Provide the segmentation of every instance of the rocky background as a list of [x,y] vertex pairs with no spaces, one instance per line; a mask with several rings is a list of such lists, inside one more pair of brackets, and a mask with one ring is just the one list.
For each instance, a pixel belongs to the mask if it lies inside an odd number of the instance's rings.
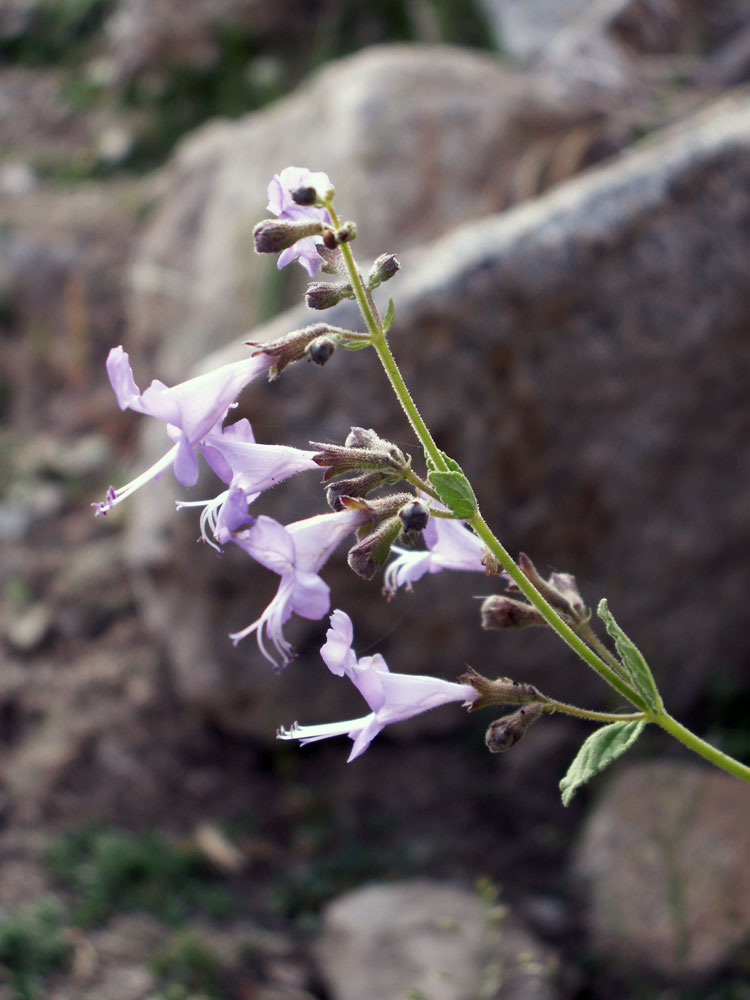
[[[297,661],[275,678],[250,641],[234,650],[225,635],[255,617],[275,584],[241,558],[195,545],[196,520],[173,512],[174,483],[156,483],[104,521],[91,518],[89,503],[163,450],[163,432],[117,410],[102,364],[111,345],[125,343],[139,379],[179,380],[205,363],[240,356],[243,340],[268,338],[309,322],[301,275],[252,254],[250,236],[271,174],[291,162],[330,172],[341,211],[359,222],[358,256],[397,251],[404,268],[387,289],[398,305],[391,343],[431,427],[474,479],[483,508],[511,551],[526,550],[540,566],[573,572],[592,605],[603,595],[651,659],[673,711],[717,744],[748,760],[750,521],[750,4],[745,0],[393,0],[365,5],[339,0],[6,0],[0,7],[0,535],[2,539],[0,715],[0,999],[218,1000],[610,1000],[746,1000],[750,995],[750,797],[736,781],[702,766],[656,733],[564,810],[556,787],[587,727],[546,718],[511,755],[491,758],[482,745],[487,720],[444,709],[383,733],[364,757],[347,767],[344,741],[298,748],[274,742],[279,723],[330,720],[360,707],[326,681],[317,653],[325,623],[296,623]],[[475,596],[485,581],[435,575],[387,605],[376,586],[353,581],[340,560],[325,575],[355,622],[359,650],[380,649],[395,669],[456,675],[465,664],[531,681],[556,696],[607,708],[607,692],[545,634],[479,634]],[[288,373],[242,402],[260,440],[342,439],[351,424],[371,425],[409,447],[408,433],[366,351]],[[317,486],[275,493],[268,508],[289,519],[323,509]]]

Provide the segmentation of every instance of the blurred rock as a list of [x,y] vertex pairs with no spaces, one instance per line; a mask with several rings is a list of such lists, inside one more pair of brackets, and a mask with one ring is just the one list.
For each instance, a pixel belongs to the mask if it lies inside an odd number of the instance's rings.
[[574,23],[590,5],[590,0],[483,0],[483,5],[494,28],[496,40],[504,53],[516,59],[525,60],[542,53],[560,32]]
[[[10,413],[27,436],[38,427],[38,403],[42,393],[49,399],[60,386],[81,390],[93,370],[100,371],[108,349],[121,340],[124,321],[124,272],[140,214],[147,200],[149,183],[136,181],[83,185],[75,189],[34,190],[0,199],[0,342],[4,356],[0,382],[5,410]],[[83,428],[90,431],[95,422],[96,400],[82,395],[75,407],[59,394],[48,404],[57,422],[53,433],[77,433]]]
[[587,822],[576,850],[575,872],[586,884],[589,929],[594,947],[611,961],[650,968],[666,976],[715,974],[731,963],[750,936],[750,799],[745,786],[729,775],[699,765],[661,762],[620,769],[608,784]]
[[510,914],[497,912],[482,902],[478,895],[462,888],[421,879],[392,885],[377,885],[353,891],[329,904],[325,909],[323,930],[316,950],[332,1000],[390,1000],[413,995],[425,996],[433,1000],[475,1000],[479,996],[509,1000],[551,1000],[556,994],[551,981],[557,963],[550,950],[535,940]]
[[[391,341],[406,378],[440,443],[473,476],[484,512],[512,552],[527,550],[539,566],[574,572],[590,604],[607,595],[615,615],[648,655],[674,711],[687,711],[714,676],[719,642],[724,683],[740,683],[750,652],[744,601],[750,557],[748,437],[750,430],[747,353],[742,332],[750,321],[745,265],[750,253],[750,98],[740,94],[610,164],[513,211],[472,222],[403,257],[404,269],[388,290],[398,302]],[[173,513],[174,481],[143,489],[130,508],[129,557],[138,570],[143,606],[170,652],[180,692],[243,728],[270,736],[277,720],[325,721],[361,712],[361,701],[330,677],[322,684],[317,650],[327,623],[290,622],[289,633],[303,654],[278,682],[248,639],[234,650],[225,636],[255,619],[276,588],[278,577],[256,570],[239,551],[227,551],[220,562],[205,546],[196,546],[197,518]],[[475,595],[493,592],[494,583],[474,574],[429,577],[390,604],[343,568],[343,554],[324,573],[332,588],[332,607],[344,605],[355,621],[355,647],[380,650],[394,669],[456,677],[465,663],[535,682],[552,696],[567,697],[574,677],[579,699],[607,703],[599,680],[546,634],[480,634]],[[351,424],[371,426],[407,446],[406,428],[368,351],[336,357],[322,370],[301,366],[271,385],[255,384],[243,405],[260,441],[342,440]],[[319,486],[304,476],[262,500],[258,509],[288,521],[324,510]],[[255,339],[271,338],[310,321],[308,310],[299,307],[253,333]],[[393,728],[394,735],[416,725],[447,725],[461,716],[447,709]],[[347,305],[330,313],[333,323],[357,325],[354,311]],[[244,354],[240,344],[207,362],[209,366]],[[163,453],[166,443],[162,426],[148,428]]]

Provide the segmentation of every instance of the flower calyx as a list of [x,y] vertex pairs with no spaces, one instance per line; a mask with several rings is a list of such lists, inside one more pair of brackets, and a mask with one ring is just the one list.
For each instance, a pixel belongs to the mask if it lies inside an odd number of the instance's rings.
[[531,605],[525,602],[501,595],[491,595],[484,600],[481,607],[482,628],[486,630],[516,629],[534,626],[542,626],[546,624],[545,620],[539,611]]
[[356,427],[351,429],[344,445],[310,442],[311,446],[318,451],[313,461],[326,470],[323,482],[327,482],[340,475],[353,472],[377,471],[388,474],[387,478],[391,481],[398,481],[409,468],[409,460],[398,447],[377,435],[375,431]]
[[493,722],[488,728],[485,737],[485,742],[490,752],[495,753],[505,752],[513,747],[522,739],[530,725],[540,718],[544,710],[544,704],[532,702],[512,713],[501,717]]
[[338,342],[338,335],[341,331],[324,323],[317,323],[289,333],[273,341],[265,342],[246,342],[248,346],[255,348],[253,356],[263,353],[275,359],[269,371],[269,380],[275,380],[284,369],[291,363],[302,360],[307,357],[319,365],[326,364]]
[[[586,624],[591,617],[591,611],[585,604],[578,590],[575,577],[567,573],[553,572],[546,580],[542,577],[529,557],[524,553],[520,553],[517,562],[519,569],[553,607],[560,611],[574,626]],[[518,592],[518,586],[504,573],[508,582],[507,591],[514,593]]]
[[[421,529],[418,525],[427,521],[428,513],[424,505],[410,494],[399,493],[377,498],[356,500],[348,497],[341,497],[342,504],[346,507],[362,506],[370,511],[374,526],[369,532],[366,526],[359,529],[357,543],[348,551],[347,562],[353,571],[365,579],[370,580],[384,567],[390,556],[392,546],[399,540],[412,541]],[[424,518],[421,512],[424,507]]]
[[302,239],[322,235],[327,227],[322,220],[305,218],[301,219],[273,219],[269,218],[262,220],[256,224],[253,230],[253,237],[256,253],[277,254],[290,247]]
[[497,678],[493,680],[485,677],[468,665],[466,672],[458,678],[459,682],[471,685],[478,694],[478,698],[472,704],[470,711],[477,709],[499,704],[510,705],[524,705],[538,702],[542,704],[547,701],[546,697],[533,685],[516,681],[509,678]]
[[354,299],[354,293],[350,283],[313,282],[308,285],[305,295],[307,306],[314,310],[324,310],[333,307],[345,298]]

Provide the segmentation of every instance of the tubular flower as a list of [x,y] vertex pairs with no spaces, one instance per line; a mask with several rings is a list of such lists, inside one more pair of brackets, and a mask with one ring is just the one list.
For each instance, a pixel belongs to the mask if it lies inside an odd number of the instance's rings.
[[108,375],[121,410],[129,409],[164,421],[173,447],[147,471],[119,490],[110,487],[105,501],[94,505],[98,514],[103,514],[130,495],[143,484],[158,476],[171,465],[176,479],[184,486],[194,485],[199,474],[195,449],[212,430],[217,430],[242,389],[255,377],[271,367],[274,359],[261,353],[188,380],[171,388],[155,379],[142,394],[135,382],[127,353],[119,346],[110,351],[106,363]]
[[427,573],[434,574],[445,569],[486,572],[482,559],[483,545],[479,538],[460,521],[452,519],[430,517],[423,535],[428,550],[407,550],[394,547],[393,551],[398,553],[398,557],[387,566],[384,578],[384,590],[392,596],[401,585],[410,590],[413,583]]
[[264,491],[299,472],[318,468],[313,458],[316,453],[282,445],[268,445],[256,443],[249,420],[243,418],[228,427],[217,429],[205,437],[200,446],[205,459],[214,472],[228,485],[228,489],[211,501],[178,502],[177,507],[202,506],[201,529],[202,539],[217,548],[207,537],[207,526],[220,546],[230,541],[233,533],[247,526],[253,520],[248,513],[248,506]]
[[347,735],[354,741],[348,762],[362,754],[374,738],[386,725],[407,719],[435,707],[452,702],[471,703],[479,697],[478,693],[471,685],[452,682],[428,676],[391,673],[383,657],[379,654],[358,659],[352,649],[353,629],[349,615],[337,609],[331,616],[331,626],[320,654],[333,674],[349,677],[372,709],[370,714],[357,719],[327,724],[301,726],[295,723],[289,730],[280,729],[276,736],[280,739],[298,739],[303,744],[338,735]]
[[[290,167],[285,168],[270,181],[268,188],[268,209],[280,218],[296,221],[307,219],[321,220],[330,224],[330,217],[327,209],[315,204],[301,204],[294,200],[293,194],[303,191],[312,192],[312,200],[326,197],[333,191],[333,187],[326,173],[320,172],[312,172],[306,168]],[[320,259],[317,248],[322,242],[319,237],[310,236],[302,238],[281,253],[277,263],[279,270],[297,259],[309,273],[310,277],[314,276]]]
[[260,617],[244,629],[229,636],[235,644],[253,632],[257,633],[257,640],[261,653],[278,668],[277,659],[266,650],[264,638],[270,639],[284,666],[293,658],[293,647],[283,636],[283,626],[294,613],[306,619],[316,620],[325,616],[330,608],[330,590],[318,573],[339,543],[370,518],[369,512],[359,508],[311,517],[285,526],[262,514],[250,528],[233,534],[232,540],[259,563],[280,576],[279,587],[275,596]]

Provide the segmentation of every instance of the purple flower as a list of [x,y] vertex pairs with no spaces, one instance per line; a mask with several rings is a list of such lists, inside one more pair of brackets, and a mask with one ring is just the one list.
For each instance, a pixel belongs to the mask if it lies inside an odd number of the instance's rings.
[[316,453],[282,445],[256,444],[249,420],[242,419],[220,430],[216,429],[204,438],[200,446],[205,459],[214,472],[228,485],[228,489],[211,501],[178,501],[178,508],[197,506],[203,507],[200,520],[202,538],[213,545],[208,538],[206,528],[210,529],[217,542],[222,545],[230,541],[233,533],[249,525],[253,520],[248,513],[248,506],[259,494],[299,472],[319,468],[313,460]]
[[[326,173],[320,172],[312,172],[305,168],[289,166],[283,169],[280,174],[275,175],[268,186],[268,209],[280,218],[298,221],[306,219],[321,220],[330,224],[330,216],[326,209],[316,204],[302,205],[294,201],[292,194],[302,189],[314,189],[319,201],[333,193],[333,187]],[[299,260],[309,273],[310,277],[314,276],[320,259],[316,248],[321,242],[320,237],[308,236],[301,239],[283,251],[278,258],[277,267],[281,269],[295,260]]]
[[466,527],[461,520],[431,517],[423,534],[427,550],[408,550],[393,548],[399,555],[386,569],[384,579],[384,590],[391,595],[401,586],[411,589],[413,583],[427,573],[434,574],[446,569],[486,572],[482,562],[483,544],[477,536]]
[[283,637],[283,626],[294,613],[304,618],[314,620],[322,618],[330,610],[330,591],[328,585],[319,577],[318,572],[341,541],[371,517],[365,509],[354,509],[319,515],[284,526],[269,517],[261,515],[250,528],[234,534],[231,539],[260,564],[278,574],[281,578],[276,595],[260,617],[244,629],[229,636],[235,644],[253,632],[257,633],[258,646],[265,657],[277,667],[276,659],[265,649],[264,636],[270,639],[284,665],[293,658],[293,648]]
[[147,471],[119,490],[109,489],[105,502],[94,505],[100,514],[105,513],[145,483],[157,477],[171,465],[178,481],[185,486],[194,485],[199,474],[195,449],[213,430],[217,430],[242,389],[257,375],[268,370],[275,361],[271,356],[261,353],[188,380],[171,388],[156,379],[142,394],[135,382],[127,353],[119,346],[110,350],[106,364],[108,375],[121,410],[129,409],[162,420],[167,426],[167,434],[174,446]]
[[370,714],[357,719],[327,724],[300,726],[296,723],[288,730],[280,729],[276,736],[281,739],[298,739],[303,744],[338,735],[348,735],[353,741],[349,762],[363,753],[377,734],[388,724],[404,720],[435,707],[452,702],[473,703],[480,695],[471,685],[452,682],[428,676],[390,673],[388,666],[380,654],[359,659],[351,648],[353,629],[348,614],[336,609],[331,616],[331,625],[321,655],[331,671],[338,676],[346,676],[352,681],[367,702],[371,710]]

